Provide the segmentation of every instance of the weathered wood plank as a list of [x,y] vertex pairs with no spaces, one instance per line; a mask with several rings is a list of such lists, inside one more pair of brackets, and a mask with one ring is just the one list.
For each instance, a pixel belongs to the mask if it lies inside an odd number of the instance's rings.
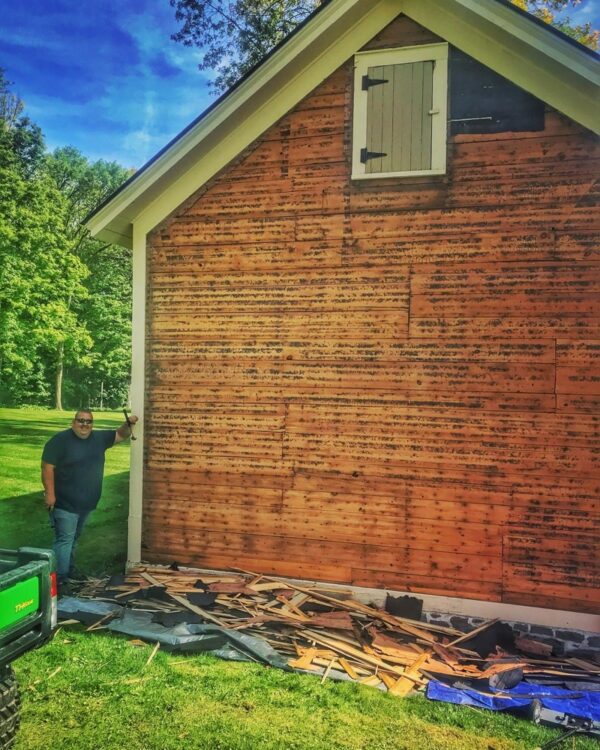
[[345,387],[375,389],[409,388],[413,390],[434,390],[495,392],[552,393],[554,389],[554,367],[550,365],[487,363],[458,363],[402,362],[394,363],[334,362],[289,362],[257,360],[245,362],[233,362],[206,360],[202,362],[161,362],[153,367],[153,380],[158,385],[185,383],[192,387],[219,383],[221,387],[243,386],[252,387],[269,385],[282,387],[288,385],[319,388],[334,387],[343,382]]
[[411,277],[411,293],[415,295],[431,295],[437,298],[461,296],[480,295],[484,292],[497,295],[508,293],[518,300],[521,294],[530,295],[535,292],[560,294],[570,292],[581,294],[597,293],[600,289],[600,263],[579,263],[575,264],[559,263],[464,264],[460,266],[447,265],[443,268],[435,267],[428,272],[424,271],[415,272]]
[[538,137],[520,138],[498,138],[486,141],[479,139],[464,140],[455,139],[453,149],[452,157],[455,168],[461,170],[467,167],[477,167],[485,169],[489,164],[512,165],[529,165],[540,161],[555,165],[562,162],[575,161],[584,165],[588,158],[598,158],[600,154],[600,145],[591,132],[549,136],[542,132]]
[[363,545],[357,544],[274,536],[266,534],[230,533],[207,531],[188,530],[187,525],[176,524],[169,527],[158,527],[148,524],[143,537],[148,544],[166,548],[170,545],[182,551],[185,559],[190,559],[199,554],[225,557],[229,556],[229,567],[243,567],[237,560],[238,556],[253,557],[278,561],[295,562],[307,565],[326,565],[325,561],[330,561],[329,566],[333,567],[332,562],[337,561],[341,567],[350,566],[353,561],[361,561],[364,557]]
[[[171,481],[168,472],[153,471],[148,473],[145,488],[144,508],[150,508],[153,504],[163,505],[164,501],[168,501],[167,514],[170,507],[177,508],[193,507],[202,509],[207,508],[222,508],[229,513],[227,509],[233,507],[269,508],[275,512],[280,511],[283,505],[283,493],[281,489],[258,486],[254,483],[246,486],[240,486],[229,484],[206,484],[200,485],[192,481]],[[183,480],[185,475],[180,472],[178,478]]]
[[[589,312],[582,312],[570,317],[545,313],[537,317],[516,317],[500,312],[485,318],[480,311],[465,309],[462,316],[452,316],[437,310],[433,316],[425,316],[411,315],[410,319],[409,336],[422,337],[431,337],[440,340],[446,338],[486,339],[515,337],[520,340],[529,336],[534,339],[553,338],[588,339],[600,336],[600,320],[591,305]],[[494,302],[488,300],[488,305],[494,307]],[[550,308],[554,304],[550,300]]]
[[371,569],[396,573],[401,570],[404,575],[432,575],[449,579],[471,579],[475,581],[488,581],[492,583],[500,578],[502,566],[502,560],[499,554],[493,555],[473,555],[460,553],[440,552],[434,549],[414,549],[409,547],[398,549],[383,547],[367,546],[364,553]]
[[[360,586],[445,596],[449,595],[448,577],[444,576],[430,575],[420,575],[403,571],[399,569],[395,571],[384,571],[371,568],[352,568],[351,584]],[[502,591],[501,584],[487,581],[474,580],[468,575],[464,578],[452,577],[452,595],[469,599],[477,599],[502,602]]]
[[281,459],[283,449],[283,433],[278,432],[212,431],[197,428],[193,431],[186,425],[179,425],[162,428],[154,427],[147,439],[147,448],[157,457],[176,451],[180,456],[207,455],[253,456],[273,459]]
[[557,409],[565,413],[576,413],[595,414],[600,413],[600,396],[596,395],[582,394],[557,394]]
[[166,234],[164,240],[154,236],[149,262],[151,272],[159,273],[168,268],[170,272],[196,274],[220,271],[273,271],[288,269],[321,267],[380,265],[390,266],[411,264],[454,263],[471,260],[498,263],[514,261],[542,262],[546,261],[561,262],[600,260],[600,248],[597,242],[597,230],[577,233],[542,231],[535,233],[511,233],[478,234],[468,233],[448,237],[441,241],[425,237],[399,239],[393,238],[375,240],[369,237],[358,239],[350,243],[341,238],[331,241],[299,241],[287,238],[284,242],[247,241],[247,237],[238,237],[236,242],[228,243],[217,239],[204,245],[180,243],[174,246]]
[[261,404],[251,403],[245,404],[233,403],[227,407],[206,402],[202,407],[191,410],[182,405],[161,402],[149,412],[146,418],[146,429],[163,432],[167,429],[173,429],[175,434],[188,431],[192,434],[202,431],[213,432],[237,430],[250,432],[273,433],[282,431],[284,427],[286,408],[284,404]]
[[154,362],[166,360],[230,359],[234,360],[255,359],[313,360],[332,361],[368,361],[391,362],[397,361],[526,362],[555,364],[555,343],[550,340],[479,342],[469,341],[397,340],[382,340],[380,336],[369,330],[365,331],[365,336],[357,340],[333,340],[326,338],[294,340],[286,340],[280,335],[274,340],[263,340],[259,322],[256,321],[260,338],[236,341],[190,339],[174,341],[169,334],[165,339],[153,336],[149,348],[150,359]]
[[[515,174],[514,165],[510,163],[500,165],[496,163],[487,164],[483,170],[478,166],[468,166],[456,173],[451,183],[431,183],[413,191],[396,189],[388,184],[379,186],[377,190],[365,188],[352,191],[349,196],[349,206],[354,213],[374,211],[381,205],[399,210],[412,209],[441,209],[453,207],[478,207],[489,206],[491,211],[500,206],[514,205],[524,201],[550,203],[567,199],[585,199],[596,192],[596,183],[600,160],[592,159],[584,165],[576,160],[566,162],[549,172],[547,159],[531,162],[524,174]],[[344,184],[340,178],[340,190]]]
[[[600,585],[600,558],[594,552],[600,548],[600,531],[583,531],[579,529],[566,528],[561,522],[560,516],[554,516],[549,524],[547,519],[538,517],[537,522],[521,530],[515,529],[504,535],[503,544],[504,551],[503,558],[505,562],[515,563],[546,564],[568,566],[570,571],[577,567],[585,567],[587,575]],[[597,514],[594,519],[597,523],[599,519]]]
[[[560,339],[556,343],[556,364],[561,367],[563,366],[572,367],[594,367],[600,370],[600,339],[592,340],[582,340],[576,341]],[[598,314],[600,318],[600,310]]]
[[296,433],[285,437],[284,456],[302,466],[329,468],[339,468],[352,462],[360,462],[366,454],[377,464],[400,464],[405,462],[433,466],[463,466],[501,472],[530,471],[539,472],[550,462],[558,472],[579,473],[600,476],[600,448],[569,447],[544,445],[536,446],[511,446],[499,441],[488,441],[484,443],[447,439],[424,439],[417,444],[410,438],[365,435],[361,438],[357,436],[319,435],[308,433]]
[[335,432],[339,434],[401,434],[406,437],[438,437],[442,434],[455,438],[482,440],[502,438],[508,444],[600,445],[600,415],[582,416],[575,425],[570,416],[557,413],[543,414],[500,414],[479,410],[474,414],[447,406],[443,413],[424,405],[415,408],[386,404],[350,404],[301,402],[289,404],[285,423],[287,432]]
[[235,468],[239,474],[256,474],[262,477],[271,476],[286,478],[291,476],[293,467],[290,461],[270,457],[249,455],[244,452],[238,453],[212,454],[208,452],[197,454],[191,451],[171,451],[160,441],[148,448],[148,457],[145,465],[145,469],[156,469],[160,470],[171,469],[177,471],[189,471],[201,473],[207,472],[225,474],[232,469],[232,456],[235,456]]
[[596,316],[600,303],[600,293],[571,293],[561,292],[553,293],[533,289],[521,294],[479,294],[475,296],[450,296],[446,297],[422,295],[412,295],[410,312],[417,317],[446,316],[453,318],[468,314],[480,317],[503,316],[507,310],[507,305],[512,305],[524,315],[550,317],[562,315],[568,317],[582,316],[587,317]]
[[288,341],[303,337],[316,342],[320,340],[340,343],[341,339],[405,338],[408,326],[408,309],[397,309],[392,311],[348,310],[341,312],[288,311],[284,312],[262,312],[258,314],[241,313],[217,314],[185,314],[178,312],[173,314],[157,312],[150,323],[152,332],[157,338],[182,339],[201,341],[231,342],[250,339],[263,341],[284,340]]
[[222,490],[226,495],[228,490],[232,490],[234,498],[239,487],[249,491],[264,489],[277,490],[292,488],[293,474],[290,466],[289,474],[279,475],[267,474],[263,475],[255,471],[251,472],[236,471],[236,466],[230,466],[223,472],[197,469],[193,467],[177,468],[170,466],[157,467],[153,466],[147,467],[145,474],[145,482],[157,486],[183,485],[188,488],[194,488],[194,493],[199,487],[201,492],[209,492],[213,489],[218,493]]
[[322,266],[324,268],[341,266],[343,244],[342,240],[331,242],[302,242],[288,241],[269,243],[258,240],[251,243],[240,241],[229,244],[215,242],[206,244],[173,245],[169,243],[160,244],[154,240],[149,266],[151,273],[162,273],[167,267],[172,273],[198,275],[206,272],[213,273],[220,271],[246,271],[253,272],[260,271],[271,272],[285,269],[314,268]]
[[556,392],[592,396],[600,396],[600,370],[597,364],[595,365],[566,367],[560,366],[556,368]]
[[[581,202],[576,207],[566,201],[559,204],[541,204],[533,206],[527,203],[500,207],[493,211],[486,207],[474,207],[439,210],[410,210],[390,212],[384,211],[352,214],[349,228],[354,239],[369,237],[371,241],[393,237],[395,241],[428,237],[430,242],[444,242],[450,238],[472,233],[474,225],[483,224],[487,233],[495,230],[510,234],[522,231],[525,226],[529,232],[543,232],[551,225],[560,232],[598,231],[598,221],[593,212]],[[336,236],[335,217],[324,215],[318,225],[308,217],[296,223],[297,238],[307,240],[321,238],[325,236]],[[342,236],[342,227],[337,226],[337,236]]]
[[312,310],[335,310],[385,308],[406,309],[408,300],[407,273],[399,268],[395,274],[366,270],[359,276],[354,276],[345,270],[341,272],[333,270],[322,276],[312,273],[286,277],[276,274],[243,275],[226,283],[213,282],[203,276],[199,282],[186,274],[179,277],[170,276],[168,283],[151,285],[149,292],[151,304],[162,307],[163,314],[176,310],[180,314],[189,310],[196,313],[200,309],[218,312],[260,311],[275,312],[279,309]]
[[295,466],[292,480],[294,490],[344,492],[352,494],[385,495],[405,498],[407,510],[414,499],[417,503],[422,497],[427,503],[448,502],[460,508],[466,502],[468,507],[482,503],[492,509],[496,506],[509,506],[509,513],[517,519],[528,513],[551,513],[555,510],[596,514],[600,513],[600,478],[542,474],[492,474],[483,470],[462,471],[452,468],[406,466],[406,467],[375,466],[363,463],[346,472],[311,469]]
[[156,409],[164,402],[190,404],[195,406],[207,403],[301,403],[374,404],[385,404],[418,408],[456,408],[469,410],[473,415],[477,410],[507,413],[514,412],[553,412],[557,404],[554,393],[528,393],[482,392],[474,388],[468,391],[444,391],[436,389],[416,390],[404,387],[383,389],[376,387],[367,389],[354,385],[343,387],[332,385],[324,386],[286,385],[195,385],[177,384],[153,384],[147,394],[149,404]]

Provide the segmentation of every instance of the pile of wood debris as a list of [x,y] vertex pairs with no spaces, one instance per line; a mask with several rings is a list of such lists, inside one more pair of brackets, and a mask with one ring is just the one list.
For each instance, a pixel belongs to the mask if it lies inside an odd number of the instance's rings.
[[[349,679],[403,696],[424,687],[431,678],[460,683],[470,681],[497,691],[509,688],[523,677],[546,680],[600,681],[600,665],[588,660],[552,657],[551,646],[533,641],[516,638],[505,624],[493,619],[468,633],[402,616],[356,601],[347,590],[320,585],[298,585],[271,577],[246,573],[215,575],[194,571],[144,566],[130,569],[125,576],[114,576],[108,581],[89,582],[80,592],[81,597],[112,601],[130,608],[164,614],[163,621],[184,622],[186,618],[261,638],[286,658],[290,668],[319,674],[323,681],[336,673],[344,673]],[[108,618],[104,617],[87,629],[104,627]]]

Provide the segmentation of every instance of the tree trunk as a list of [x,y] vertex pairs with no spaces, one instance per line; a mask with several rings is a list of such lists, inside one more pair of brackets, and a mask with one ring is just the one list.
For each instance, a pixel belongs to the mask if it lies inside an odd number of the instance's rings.
[[64,344],[61,342],[58,349],[57,364],[55,384],[55,409],[62,410],[62,389],[64,366]]

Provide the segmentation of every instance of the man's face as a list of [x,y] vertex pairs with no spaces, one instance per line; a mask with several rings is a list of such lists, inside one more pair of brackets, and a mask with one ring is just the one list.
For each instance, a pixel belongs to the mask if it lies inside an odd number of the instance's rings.
[[93,415],[89,412],[82,411],[77,413],[76,417],[72,420],[72,429],[77,436],[82,439],[87,439],[92,432],[93,424]]

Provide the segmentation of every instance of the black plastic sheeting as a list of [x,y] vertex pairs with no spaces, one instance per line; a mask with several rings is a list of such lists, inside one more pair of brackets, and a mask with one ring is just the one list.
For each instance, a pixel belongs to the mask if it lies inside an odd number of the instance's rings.
[[168,627],[154,620],[154,613],[132,610],[123,610],[122,615],[107,625],[109,631],[136,637],[150,642],[159,643],[164,650],[186,652],[208,652],[220,658],[241,661],[255,661],[288,670],[287,659],[269,645],[266,641],[234,631],[225,629],[215,625],[184,622]]
[[123,607],[118,604],[101,600],[95,600],[73,597],[64,597],[59,599],[58,604],[58,615],[59,619],[69,620],[74,619],[86,625],[94,624],[107,615],[118,615],[123,611]]
[[[109,631],[140,639],[150,643],[160,643],[161,650],[187,653],[207,653],[222,659],[234,661],[256,662],[287,671],[322,676],[324,668],[318,671],[294,669],[288,665],[288,657],[281,654],[263,639],[202,622],[199,616],[192,612],[154,612],[128,609],[112,602],[72,597],[59,599],[59,619],[75,619],[87,625],[95,623],[107,615],[115,617],[105,625]],[[349,676],[344,672],[332,669],[328,673],[328,678],[337,681],[350,681]]]

